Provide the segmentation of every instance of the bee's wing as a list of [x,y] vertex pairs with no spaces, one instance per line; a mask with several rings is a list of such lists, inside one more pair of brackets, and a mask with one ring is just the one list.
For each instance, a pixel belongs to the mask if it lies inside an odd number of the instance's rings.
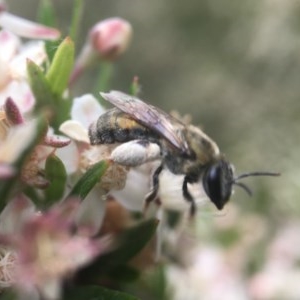
[[103,98],[114,105],[121,110],[131,116],[139,122],[148,128],[152,129],[160,134],[173,145],[180,150],[185,152],[189,152],[189,148],[184,136],[183,137],[182,133],[185,127],[181,122],[170,115],[159,109],[133,96],[117,91],[111,91],[108,93],[100,93]]

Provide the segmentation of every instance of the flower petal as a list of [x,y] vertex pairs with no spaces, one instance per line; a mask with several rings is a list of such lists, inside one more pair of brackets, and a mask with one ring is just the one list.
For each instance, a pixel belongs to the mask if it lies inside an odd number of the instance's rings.
[[52,40],[58,39],[61,33],[56,29],[44,26],[40,24],[27,20],[11,14],[7,12],[0,12],[0,26],[22,37],[31,38],[41,39]]
[[151,164],[147,164],[140,167],[130,170],[127,175],[127,180],[124,189],[120,190],[113,190],[109,193],[120,203],[126,208],[132,211],[143,211],[144,206],[145,204],[144,200],[146,195],[150,190],[150,182],[151,178],[150,175],[150,171],[147,166]]
[[55,153],[63,162],[66,169],[67,174],[72,174],[76,172],[78,168],[79,164],[79,155],[78,150],[75,143],[71,141],[71,143],[67,146],[62,148],[58,148]]
[[7,63],[11,61],[11,60],[16,54],[21,44],[20,40],[17,36],[10,32],[6,30],[1,30],[0,33],[0,46],[1,44],[0,51],[0,60],[2,63],[5,62]]
[[12,77],[16,79],[25,78],[27,77],[27,61],[28,59],[34,62],[38,65],[42,65],[42,64],[47,58],[44,42],[40,41],[36,41],[32,42],[29,42],[21,46],[20,53],[16,56],[14,58],[11,62],[11,73]]
[[4,164],[0,163],[0,179],[6,179],[11,178],[14,174],[15,176],[16,171],[13,167],[7,164]]
[[102,199],[103,191],[99,191],[99,189],[93,189],[84,200],[80,207],[77,217],[77,223],[80,231],[79,234],[83,234],[89,236],[93,236],[99,232],[101,224],[102,224],[105,212],[105,201]]
[[19,81],[12,81],[7,85],[5,89],[1,91],[0,96],[0,105],[4,104],[4,103],[8,97],[9,97],[13,98],[18,107],[22,113],[29,112],[33,107],[35,103],[35,99],[29,86],[27,82],[23,80]]
[[[167,209],[182,211],[186,211],[190,209],[190,204],[186,201],[184,197],[183,198],[182,188],[184,177],[183,175],[176,175],[165,169],[160,173],[160,181],[158,194],[161,201],[162,206]],[[191,194],[195,200],[198,206],[206,203],[210,203],[210,202],[201,184],[196,182],[195,184],[188,184],[188,188]]]
[[39,288],[41,290],[41,294],[46,298],[44,299],[59,299],[61,296],[61,284],[59,279],[57,278],[52,278],[54,277],[50,278],[49,278],[44,282],[41,281]]
[[85,142],[85,143],[89,143],[88,133],[87,129],[84,128],[80,122],[71,120],[68,120],[61,124],[59,130],[63,133],[76,141]]
[[21,155],[23,151],[32,140],[35,136],[36,132],[36,122],[32,121],[24,124],[13,127],[9,132],[7,137],[3,144],[1,144],[0,151],[0,160],[5,163],[12,163]]
[[13,199],[8,203],[4,209],[1,214],[0,223],[0,229],[1,235],[5,234],[13,236],[16,232],[22,228],[24,222],[25,222],[34,214],[35,210],[34,205],[30,202],[28,198],[23,195],[19,195]]
[[84,96],[78,97],[73,100],[73,103],[71,111],[71,115],[72,119],[79,122],[87,129],[93,121],[97,120],[98,117],[105,112],[104,108],[100,105],[97,99],[91,94],[85,94]]

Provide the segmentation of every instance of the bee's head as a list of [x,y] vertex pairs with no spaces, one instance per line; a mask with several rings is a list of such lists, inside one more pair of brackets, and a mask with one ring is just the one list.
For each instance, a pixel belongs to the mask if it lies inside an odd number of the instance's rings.
[[206,170],[203,176],[203,186],[206,193],[210,199],[216,206],[220,211],[224,206],[228,201],[232,193],[232,187],[234,180],[234,175],[232,166],[224,160],[220,160],[215,163],[209,166]]
[[245,173],[235,177],[234,176],[233,166],[228,162],[222,159],[207,167],[202,180],[204,189],[206,193],[210,199],[216,206],[220,210],[222,210],[224,206],[229,200],[232,193],[233,184],[243,188],[251,197],[252,193],[249,187],[245,184],[237,181],[243,178],[251,176],[279,176],[279,173],[265,172],[257,172]]

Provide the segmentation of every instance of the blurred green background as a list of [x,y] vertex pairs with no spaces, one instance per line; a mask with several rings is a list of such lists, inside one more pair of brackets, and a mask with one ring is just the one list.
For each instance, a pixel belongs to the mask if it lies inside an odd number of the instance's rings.
[[[133,40],[129,49],[115,65],[111,88],[127,91],[134,75],[139,76],[142,87],[141,97],[167,111],[176,110],[183,114],[192,114],[194,124],[199,125],[216,141],[229,160],[235,165],[237,173],[260,170],[279,171],[283,175],[279,178],[250,178],[246,180],[253,189],[254,195],[251,200],[242,190],[237,190],[228,207],[230,213],[230,205],[239,205],[240,221],[244,214],[254,213],[264,218],[270,236],[287,222],[298,218],[300,214],[300,203],[299,199],[300,179],[299,159],[300,147],[299,139],[300,131],[300,1],[294,0],[189,0],[185,1],[157,0],[146,1],[136,0],[86,0],[83,21],[77,46],[78,52],[90,27],[100,20],[113,16],[119,16],[126,19],[132,24],[134,32]],[[8,4],[11,12],[29,19],[36,19],[36,10],[39,0],[9,0]],[[72,0],[52,0],[58,16],[59,27],[67,34],[71,16]],[[94,90],[94,78],[98,70],[94,69],[85,74],[74,87],[73,94],[78,95]]]

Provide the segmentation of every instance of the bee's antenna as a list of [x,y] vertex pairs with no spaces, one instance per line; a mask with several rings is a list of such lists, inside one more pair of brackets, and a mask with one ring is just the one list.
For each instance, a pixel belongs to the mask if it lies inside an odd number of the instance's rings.
[[234,184],[240,187],[245,190],[248,195],[251,196],[252,196],[252,192],[250,188],[245,184],[240,182],[233,182]]
[[249,173],[244,173],[240,175],[235,178],[234,179],[232,183],[240,187],[245,190],[248,195],[251,196],[252,196],[252,192],[250,188],[245,184],[237,181],[239,181],[239,180],[247,177],[256,176],[280,176],[280,173],[270,172],[247,172]]
[[250,172],[248,173],[244,173],[238,176],[234,179],[234,183],[235,182],[243,178],[253,176],[280,176],[280,173],[270,172]]

